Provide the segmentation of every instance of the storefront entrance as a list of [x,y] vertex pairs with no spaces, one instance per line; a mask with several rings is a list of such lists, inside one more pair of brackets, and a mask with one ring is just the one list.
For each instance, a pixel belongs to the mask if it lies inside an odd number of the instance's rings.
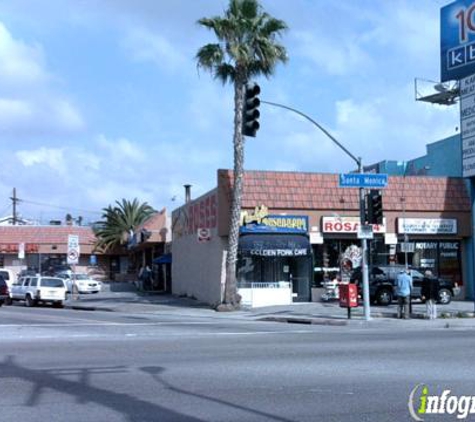
[[253,283],[264,283],[278,287],[280,282],[291,283],[294,301],[310,301],[310,286],[312,262],[312,256],[309,241],[307,235],[283,234],[248,234],[240,237],[237,271],[238,286],[243,287]]

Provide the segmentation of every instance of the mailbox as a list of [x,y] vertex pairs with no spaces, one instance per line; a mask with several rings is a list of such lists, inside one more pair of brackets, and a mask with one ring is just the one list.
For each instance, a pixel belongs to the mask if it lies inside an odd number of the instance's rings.
[[339,284],[339,291],[340,307],[345,307],[349,308],[358,306],[358,295],[357,286],[354,284]]

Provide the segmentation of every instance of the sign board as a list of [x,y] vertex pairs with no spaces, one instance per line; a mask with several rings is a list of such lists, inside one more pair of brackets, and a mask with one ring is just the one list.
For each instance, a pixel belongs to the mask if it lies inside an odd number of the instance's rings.
[[457,234],[457,219],[435,219],[413,218],[398,218],[398,233],[431,235],[436,234]]
[[319,232],[310,232],[309,236],[311,245],[312,244],[322,244],[324,243],[324,239],[321,233]]
[[470,177],[475,176],[475,74],[460,80],[460,111],[461,129],[462,151],[462,177]]
[[373,229],[372,225],[361,225],[359,226],[358,235],[358,239],[373,239]]
[[384,237],[385,237],[385,244],[388,245],[396,245],[398,242],[397,235],[394,233],[386,233]]
[[414,243],[410,242],[403,242],[400,244],[400,248],[401,252],[414,253],[415,249],[415,247]]
[[207,242],[211,240],[211,230],[208,228],[198,228],[198,233],[197,231],[198,238],[198,242],[201,243]]
[[[360,222],[360,217],[322,217],[322,232],[327,233],[343,233],[341,234],[357,233],[359,232]],[[382,225],[373,225],[372,228],[373,233],[386,233],[386,228],[385,224],[386,220],[384,217]]]
[[18,248],[18,258],[20,259],[24,259],[25,257],[25,244],[23,243],[19,243]]
[[67,263],[71,265],[72,264],[78,264],[80,255],[79,236],[77,235],[68,235],[68,242],[67,259]]
[[475,0],[458,0],[447,5],[441,8],[440,15],[440,28],[441,38],[440,42],[441,66],[441,81],[458,80],[475,73]]
[[351,187],[362,188],[377,189],[386,187],[388,183],[388,174],[366,173],[351,173],[349,174],[340,174],[339,179],[339,187]]

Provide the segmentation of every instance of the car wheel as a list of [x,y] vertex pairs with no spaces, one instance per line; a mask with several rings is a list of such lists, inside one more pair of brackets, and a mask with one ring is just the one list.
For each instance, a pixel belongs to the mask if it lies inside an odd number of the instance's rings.
[[60,308],[64,308],[64,304],[63,301],[58,301],[54,303],[54,306]]
[[380,289],[376,294],[376,301],[379,305],[383,306],[387,306],[391,304],[393,298],[392,293],[389,289]]
[[11,298],[7,298],[4,303],[4,304],[8,306],[12,305],[12,300]]
[[31,296],[29,295],[27,295],[25,300],[25,304],[27,307],[31,307],[35,306],[35,302]]
[[439,297],[438,302],[441,304],[445,305],[450,303],[452,298],[452,294],[450,290],[445,288],[441,288],[443,289],[440,289],[438,295]]

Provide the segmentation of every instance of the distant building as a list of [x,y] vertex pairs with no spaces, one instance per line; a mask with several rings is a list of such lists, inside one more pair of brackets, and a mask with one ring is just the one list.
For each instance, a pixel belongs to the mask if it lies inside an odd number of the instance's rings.
[[449,137],[426,145],[426,149],[427,153],[423,156],[405,161],[386,160],[373,164],[365,166],[365,172],[384,173],[391,175],[409,176],[418,175],[456,177],[462,177],[462,165],[461,142],[460,135],[457,134]]

